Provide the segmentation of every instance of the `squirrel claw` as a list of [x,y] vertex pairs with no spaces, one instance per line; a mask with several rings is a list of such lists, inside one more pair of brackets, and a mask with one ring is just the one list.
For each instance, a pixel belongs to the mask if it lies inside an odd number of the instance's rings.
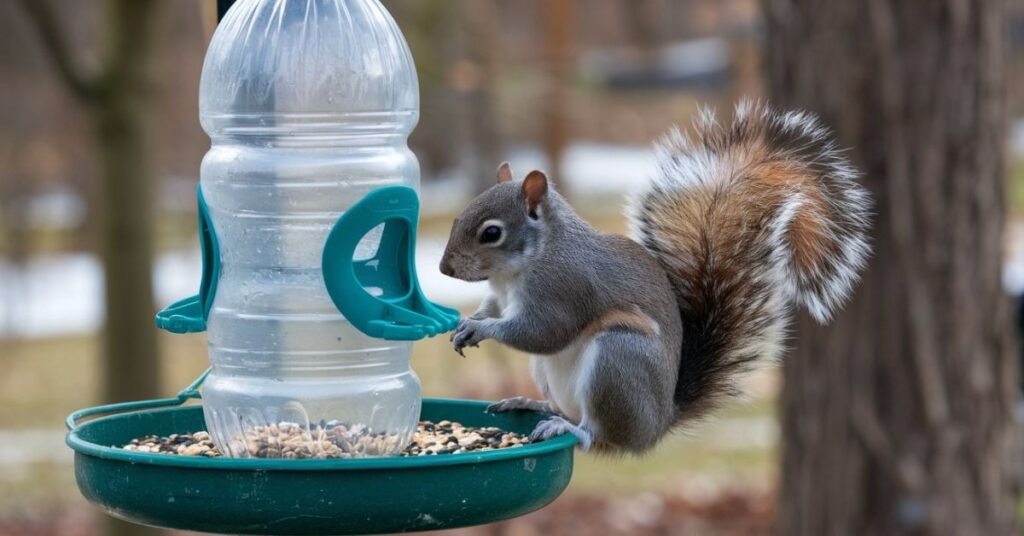
[[485,338],[481,334],[480,325],[480,321],[469,318],[462,321],[453,334],[452,339],[453,346],[456,352],[465,357],[463,352],[466,347],[479,347],[479,343]]

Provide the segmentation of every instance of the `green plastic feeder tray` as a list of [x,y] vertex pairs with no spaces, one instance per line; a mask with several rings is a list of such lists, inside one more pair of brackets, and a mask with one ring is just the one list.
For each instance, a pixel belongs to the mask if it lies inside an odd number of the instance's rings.
[[[114,405],[83,410],[70,416],[67,443],[75,452],[75,473],[79,489],[87,499],[115,517],[149,526],[214,533],[266,535],[320,535],[371,534],[442,529],[489,523],[522,515],[548,505],[565,489],[571,479],[575,438],[568,434],[535,444],[499,450],[430,456],[318,460],[200,458],[128,451],[117,448],[140,436],[202,431],[205,425],[201,406],[178,406],[196,395],[195,387],[203,378],[176,398]],[[510,431],[527,434],[545,415],[531,412],[487,413],[485,402],[457,400],[428,399],[423,402],[422,418],[431,421],[450,420],[469,426],[494,426]],[[127,410],[79,424],[75,421],[88,416]]]

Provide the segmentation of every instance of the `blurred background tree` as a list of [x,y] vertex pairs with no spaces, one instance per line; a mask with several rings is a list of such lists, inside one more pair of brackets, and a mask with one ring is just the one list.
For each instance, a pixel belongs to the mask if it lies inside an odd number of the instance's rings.
[[36,29],[40,40],[63,84],[87,111],[95,141],[100,178],[94,201],[98,249],[105,274],[104,371],[104,399],[109,402],[151,397],[159,393],[159,360],[153,321],[154,307],[152,295],[153,220],[151,147],[147,126],[154,88],[152,72],[156,57],[153,45],[159,17],[159,0],[110,0],[105,4],[102,59],[94,65],[84,65],[75,45],[69,42],[56,14],[47,1],[21,0],[21,6]]
[[[98,186],[94,200],[98,250],[105,276],[105,319],[103,325],[103,400],[109,402],[151,398],[159,394],[160,364],[153,321],[154,307],[151,275],[153,252],[153,171],[148,123],[154,88],[152,72],[156,59],[154,43],[160,17],[160,2],[155,0],[108,0],[104,6],[101,59],[97,62],[84,61],[74,44],[69,42],[55,10],[46,0],[21,0],[20,4],[37,31],[37,35],[65,87],[86,111],[94,138],[98,167]],[[140,535],[159,532],[108,517],[108,533],[112,535]]]
[[769,96],[780,106],[817,111],[838,133],[875,195],[874,258],[854,300],[831,326],[820,326],[801,314],[796,349],[786,357],[782,402],[784,451],[779,526],[781,534],[1014,534],[1015,498],[1011,478],[1011,451],[1017,383],[1011,311],[1001,278],[1006,219],[1005,138],[1007,123],[1006,3],[1000,0],[948,3],[925,0],[873,0],[869,1],[767,0],[764,5]]
[[[574,0],[550,0],[543,3],[541,18],[543,22],[543,52],[546,78],[545,83],[546,88],[538,110],[544,119],[540,136],[548,161],[550,172],[556,176],[562,176],[562,158],[569,136],[568,113],[569,99],[567,92],[571,76],[572,46],[571,42],[574,29]],[[571,196],[571,192],[567,191],[567,195]]]

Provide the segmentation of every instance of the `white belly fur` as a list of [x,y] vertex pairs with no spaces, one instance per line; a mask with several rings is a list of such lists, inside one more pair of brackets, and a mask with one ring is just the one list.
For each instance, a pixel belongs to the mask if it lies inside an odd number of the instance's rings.
[[[537,386],[544,392],[553,408],[577,424],[581,423],[587,415],[585,400],[591,372],[598,353],[598,345],[596,335],[576,340],[560,352],[550,355],[532,355],[530,364],[531,374]],[[488,282],[502,312],[502,317],[507,317],[518,313],[519,302],[516,298],[516,288],[506,282],[493,278]]]
[[586,395],[594,363],[598,355],[599,344],[594,337],[588,337],[574,342],[560,352],[550,355],[531,355],[531,372],[537,385],[545,391],[552,406],[572,421],[578,424],[585,420],[588,410],[586,406]]

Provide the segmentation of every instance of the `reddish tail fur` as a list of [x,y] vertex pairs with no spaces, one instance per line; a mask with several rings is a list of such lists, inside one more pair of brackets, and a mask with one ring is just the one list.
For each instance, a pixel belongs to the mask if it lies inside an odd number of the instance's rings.
[[720,126],[711,112],[702,114],[689,137],[674,129],[659,145],[659,171],[649,189],[635,197],[631,214],[634,237],[662,262],[678,295],[683,323],[683,350],[675,397],[681,420],[700,416],[733,390],[734,377],[756,360],[777,358],[781,354],[791,303],[803,305],[818,322],[826,323],[849,296],[870,252],[867,237],[871,202],[868,193],[856,180],[857,174],[836,147],[828,131],[811,115],[799,112],[781,113],[763,104],[741,103],[730,126]]

